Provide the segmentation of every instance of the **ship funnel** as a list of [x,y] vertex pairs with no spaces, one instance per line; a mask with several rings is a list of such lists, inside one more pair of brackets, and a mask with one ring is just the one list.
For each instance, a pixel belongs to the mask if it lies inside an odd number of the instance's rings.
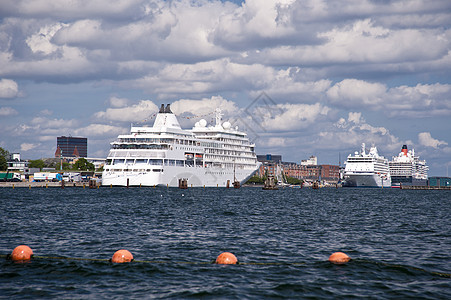
[[166,108],[163,103],[162,104],[159,112],[156,117],[153,127],[158,129],[159,130],[164,130],[161,128],[172,128],[181,129],[180,125],[176,117],[173,113],[170,108],[170,104],[167,104]]
[[407,156],[408,152],[407,145],[403,145],[402,150],[401,149],[402,153],[404,153],[405,156]]
[[166,108],[163,103],[160,108],[159,113],[171,113],[172,115],[172,112],[170,108],[170,104],[167,104]]

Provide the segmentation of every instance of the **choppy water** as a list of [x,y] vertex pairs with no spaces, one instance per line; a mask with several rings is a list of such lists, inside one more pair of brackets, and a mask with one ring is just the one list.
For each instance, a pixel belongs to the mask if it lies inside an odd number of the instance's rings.
[[[93,190],[77,188],[55,189],[4,189],[0,190],[0,254],[6,255],[19,244],[28,244],[38,257],[27,263],[14,263],[1,257],[0,298],[182,298],[346,298],[361,297],[384,298],[451,298],[451,217],[451,193],[447,191],[410,191],[395,189],[286,189],[275,191],[264,191],[258,188],[225,189],[107,188]],[[127,264],[112,264],[107,261],[117,249],[128,249],[137,261]],[[233,252],[242,264],[225,266],[210,263],[223,251]],[[341,250],[353,258],[347,265],[332,265],[327,260],[330,254]],[[84,260],[64,259],[60,257],[79,258]]]

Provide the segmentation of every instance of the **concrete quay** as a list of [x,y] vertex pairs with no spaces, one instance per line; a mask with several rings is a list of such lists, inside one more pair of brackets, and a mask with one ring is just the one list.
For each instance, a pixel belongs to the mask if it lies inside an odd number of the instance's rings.
[[451,190],[451,186],[415,186],[410,186],[404,185],[400,187],[401,189],[410,190]]
[[[0,188],[54,188],[63,188],[61,182],[0,182]],[[67,183],[64,183],[64,188],[78,187],[85,188],[90,188],[90,183],[88,182],[71,182]],[[95,189],[99,187],[98,183],[95,187]],[[93,187],[91,184],[91,188]]]

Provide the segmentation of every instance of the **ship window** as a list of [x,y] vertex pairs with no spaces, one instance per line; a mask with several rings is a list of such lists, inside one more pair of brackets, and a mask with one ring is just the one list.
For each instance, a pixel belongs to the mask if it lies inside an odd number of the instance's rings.
[[126,161],[123,159],[114,159],[114,163],[113,164],[117,165],[118,164],[122,164]]
[[161,159],[149,159],[149,164],[152,165],[163,165],[163,160]]
[[147,163],[147,159],[136,159],[136,164],[146,164]]

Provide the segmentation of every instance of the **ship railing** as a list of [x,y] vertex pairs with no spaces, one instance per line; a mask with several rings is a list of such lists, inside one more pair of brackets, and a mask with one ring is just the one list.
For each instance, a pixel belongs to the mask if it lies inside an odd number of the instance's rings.
[[164,158],[166,157],[165,153],[161,153],[152,151],[111,151],[108,156],[109,157],[113,158],[118,157],[126,157],[124,158],[133,157],[152,158]]

